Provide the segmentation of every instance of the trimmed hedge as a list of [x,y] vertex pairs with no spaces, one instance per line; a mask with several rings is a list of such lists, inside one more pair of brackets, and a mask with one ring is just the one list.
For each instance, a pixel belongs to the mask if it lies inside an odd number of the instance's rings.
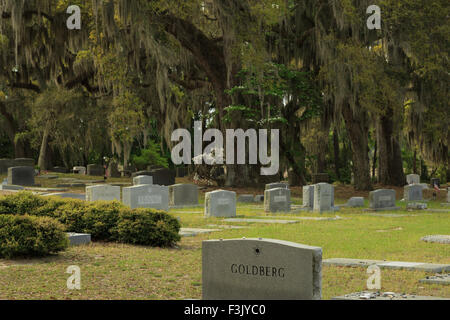
[[61,251],[66,249],[68,245],[68,239],[64,230],[64,226],[54,219],[47,217],[36,217],[25,215],[6,215],[0,215],[0,257],[9,258],[20,256],[42,256]]
[[133,244],[165,247],[172,246],[180,239],[179,235],[180,225],[179,221],[165,212],[152,209],[138,209],[132,210],[117,201],[109,202],[100,201],[94,202],[88,202],[72,199],[63,199],[56,197],[41,197],[25,191],[0,198],[0,214],[25,215],[55,218],[64,226],[66,232],[89,233],[93,240],[108,241],[114,241]]

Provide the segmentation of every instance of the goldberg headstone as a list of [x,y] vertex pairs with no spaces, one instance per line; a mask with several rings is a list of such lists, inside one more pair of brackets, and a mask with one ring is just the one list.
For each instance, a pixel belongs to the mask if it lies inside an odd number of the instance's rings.
[[142,176],[137,176],[133,178],[133,185],[152,185],[153,183],[153,178],[152,176],[144,175],[140,175]]
[[25,166],[26,167],[12,167],[8,168],[8,185],[30,186],[34,186],[35,184],[35,172],[33,167],[29,167]]
[[204,213],[205,217],[236,217],[236,193],[231,191],[221,190],[216,190],[216,191],[205,193],[205,204]]
[[397,209],[395,201],[396,201],[396,194],[395,190],[387,189],[378,189],[380,190],[373,191],[369,193],[369,197],[370,209],[378,210],[391,209]]
[[419,201],[423,200],[423,190],[422,186],[418,185],[409,185],[404,187],[404,200],[407,201]]
[[169,206],[190,206],[199,204],[198,200],[199,194],[197,186],[192,184],[179,184],[175,185],[169,186]]
[[86,187],[86,200],[89,201],[112,201],[116,200],[120,201],[121,188],[119,186],[103,185],[95,185],[97,186],[92,186]]
[[139,208],[151,208],[168,211],[169,207],[169,191],[167,186],[147,185],[142,185],[140,186],[136,186],[124,188],[122,189],[122,193],[123,203],[128,206],[132,209]]
[[285,241],[265,239],[233,239],[229,240],[215,240],[203,241],[202,250],[202,294],[204,300],[321,300],[322,260],[322,249],[318,247],[313,247]]
[[407,182],[407,184],[411,185],[412,184],[419,184],[420,182],[420,176],[416,174],[410,174],[406,176]]
[[314,186],[314,205],[313,209],[315,212],[319,212],[332,211],[334,208],[334,188],[332,185],[325,183],[319,183],[315,185]]
[[286,183],[281,182],[279,183],[274,183],[266,184],[265,189],[266,190],[272,189],[283,188],[288,189],[289,187],[290,186]]
[[291,208],[291,198],[290,200],[291,190],[284,188],[273,189],[265,190],[264,201],[264,208],[265,212],[274,212],[272,213],[281,212],[290,212]]
[[314,205],[314,185],[310,185],[308,186],[304,186],[303,189],[303,207],[312,209]]

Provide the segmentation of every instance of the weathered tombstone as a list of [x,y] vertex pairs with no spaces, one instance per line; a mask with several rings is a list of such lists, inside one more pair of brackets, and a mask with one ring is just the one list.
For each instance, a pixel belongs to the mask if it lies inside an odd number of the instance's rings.
[[133,185],[152,185],[153,183],[153,178],[152,176],[144,175],[142,176],[138,176],[133,178]]
[[53,167],[51,171],[53,172],[62,173],[67,173],[70,171],[67,168],[63,167],[55,166],[57,167]]
[[433,178],[430,180],[430,184],[433,189],[435,185],[439,188],[440,188],[440,179],[438,178]]
[[86,187],[86,200],[89,201],[112,201],[116,200],[120,202],[121,188],[117,186],[105,185],[94,185],[96,186],[92,186]]
[[291,212],[291,198],[290,200],[291,193],[290,189],[282,188],[273,189],[265,190],[264,201],[264,208],[265,212],[274,212],[272,213],[281,212]]
[[86,173],[86,167],[80,166],[74,166],[72,170],[74,174],[78,174],[85,175]]
[[303,207],[312,209],[314,205],[314,185],[310,185],[308,186],[304,186],[303,189]]
[[253,203],[254,201],[254,196],[252,195],[239,195],[237,199],[237,202],[240,203]]
[[135,186],[124,188],[122,189],[122,193],[123,203],[128,206],[132,209],[139,208],[151,208],[168,211],[169,207],[169,190],[167,186],[149,185],[142,185],[140,186]]
[[410,174],[406,176],[407,183],[408,185],[415,184],[419,184],[420,182],[420,176],[416,174]]
[[256,195],[254,198],[254,202],[264,202],[264,195]]
[[116,162],[113,161],[109,163],[106,173],[107,175],[107,177],[114,178],[120,178],[121,176],[121,174],[119,170],[118,171],[118,166]]
[[329,175],[326,173],[317,173],[312,175],[312,182],[313,184],[324,183],[329,183]]
[[265,185],[265,190],[273,189],[282,188],[288,189],[289,187],[290,186],[286,183],[281,182],[277,183],[270,183]]
[[91,235],[89,234],[69,233],[67,233],[67,234],[69,241],[69,245],[71,246],[86,245],[90,243],[91,241]]
[[334,202],[334,193],[333,186],[327,183],[319,183],[314,185],[314,203],[313,210],[316,212],[320,212],[331,211],[335,208],[333,208]]
[[203,241],[202,250],[202,299],[207,300],[321,300],[322,264],[322,249],[318,247],[313,247],[285,241],[265,239],[233,239],[229,240],[213,240]]
[[358,207],[364,207],[364,198],[362,197],[353,197],[348,200],[347,205],[349,207],[355,208]]
[[236,217],[236,193],[231,191],[221,190],[216,190],[216,191],[205,193],[205,204],[204,213],[205,217]]
[[12,167],[8,168],[8,185],[29,186],[34,186],[35,184],[35,175],[34,168],[25,166],[26,167]]
[[419,201],[423,200],[423,190],[422,186],[418,185],[409,185],[404,187],[404,200],[407,201]]
[[194,206],[199,204],[198,200],[199,194],[197,186],[192,184],[179,184],[175,185],[169,186],[169,206]]
[[389,210],[398,209],[398,207],[396,207],[396,194],[395,190],[387,189],[378,189],[380,190],[373,191],[369,193],[369,197],[370,209],[377,210]]
[[155,169],[150,171],[153,178],[153,183],[157,185],[162,185],[167,186],[174,185],[175,183],[176,171],[171,169],[159,168],[161,169]]
[[87,175],[92,176],[104,176],[104,169],[102,165],[94,164],[89,164],[87,167]]

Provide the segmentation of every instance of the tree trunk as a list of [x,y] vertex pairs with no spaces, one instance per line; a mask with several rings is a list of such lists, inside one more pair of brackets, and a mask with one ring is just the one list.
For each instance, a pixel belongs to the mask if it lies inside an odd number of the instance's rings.
[[48,140],[50,132],[50,126],[48,122],[44,130],[43,137],[41,143],[40,152],[38,161],[38,165],[40,170],[43,171],[47,170],[47,164],[46,159]]
[[374,151],[372,167],[372,178],[376,180],[374,181],[378,181],[374,178],[376,178],[376,173],[377,161],[378,147],[378,143],[376,139],[375,139],[376,140],[375,142]]
[[334,162],[336,178],[339,182],[340,178],[340,157],[339,142],[339,138],[337,130],[336,131],[336,127],[333,132],[333,140],[334,158]]
[[403,169],[403,163],[400,145],[398,141],[398,136],[394,131],[393,111],[389,108],[386,115],[382,116],[379,118],[377,131],[378,137],[377,136],[379,147],[379,182],[385,185],[398,186],[404,186],[406,183],[406,178]]
[[353,112],[349,104],[345,104],[342,111],[349,137],[351,142],[354,178],[354,186],[356,190],[371,190],[373,189],[370,177],[368,138],[368,132],[367,115],[361,111],[362,114],[357,118]]

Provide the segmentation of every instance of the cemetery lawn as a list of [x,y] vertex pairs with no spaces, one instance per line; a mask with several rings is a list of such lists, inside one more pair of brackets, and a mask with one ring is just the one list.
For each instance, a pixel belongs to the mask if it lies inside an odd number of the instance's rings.
[[[0,299],[201,299],[201,246],[203,240],[224,238],[263,238],[278,239],[322,247],[323,259],[334,258],[346,258],[450,264],[450,245],[422,242],[420,237],[436,234],[450,234],[450,211],[438,201],[428,202],[428,208],[440,209],[435,212],[405,210],[405,203],[397,202],[401,210],[376,213],[384,216],[374,216],[360,209],[342,208],[339,212],[331,214],[302,213],[297,215],[279,214],[280,217],[271,219],[295,219],[295,217],[334,217],[338,215],[343,220],[329,221],[300,220],[297,224],[274,224],[226,222],[217,218],[204,219],[202,207],[171,209],[169,213],[175,217],[179,217],[183,228],[219,229],[222,225],[244,226],[244,229],[229,229],[182,239],[175,248],[165,249],[109,243],[93,243],[87,246],[73,247],[58,255],[37,259],[0,260]],[[382,269],[382,291],[450,298],[450,286],[423,284],[418,281],[432,273]],[[323,299],[365,290],[368,276],[365,268],[348,268],[323,266],[322,291]],[[262,204],[238,205],[238,217],[258,219],[265,216]],[[65,271],[71,264],[81,267],[81,290],[68,290],[66,284],[69,275]],[[336,198],[336,204],[343,204],[347,199]],[[301,204],[301,198],[294,197],[294,204]],[[389,214],[404,215],[397,217]]]

